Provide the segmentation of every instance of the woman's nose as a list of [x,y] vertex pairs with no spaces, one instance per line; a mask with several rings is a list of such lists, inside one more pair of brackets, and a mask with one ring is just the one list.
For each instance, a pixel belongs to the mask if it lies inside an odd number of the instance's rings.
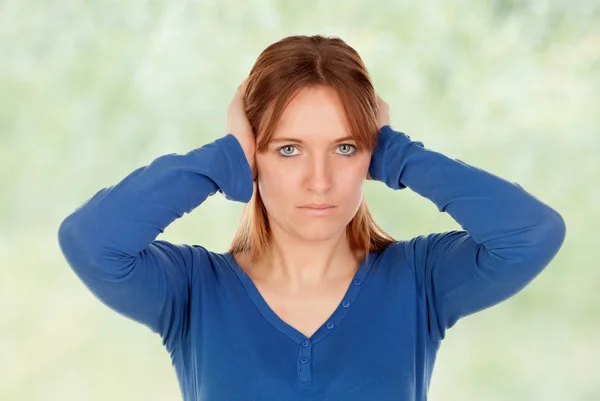
[[313,192],[324,193],[328,191],[332,186],[331,167],[326,157],[314,157],[308,162],[307,181],[308,189]]

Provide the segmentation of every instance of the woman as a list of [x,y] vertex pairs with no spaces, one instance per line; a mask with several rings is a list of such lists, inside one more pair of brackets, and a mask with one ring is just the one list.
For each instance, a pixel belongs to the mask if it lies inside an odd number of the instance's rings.
[[[289,36],[265,49],[228,106],[226,135],[184,155],[167,154],[132,172],[116,185],[102,189],[65,219],[59,230],[59,243],[65,258],[87,287],[109,307],[157,332],[170,353],[184,400],[426,400],[437,351],[447,331],[458,319],[501,302],[524,288],[553,259],[565,239],[565,224],[560,214],[514,183],[430,149],[390,126],[388,106],[376,93],[359,54],[340,39],[318,36]],[[395,191],[408,187],[434,203],[440,212],[448,212],[464,229],[423,235],[407,240],[394,240],[373,221],[363,198],[364,179],[379,180]],[[218,191],[228,199],[248,203],[228,253],[216,253],[198,245],[177,245],[155,238],[171,223]]]

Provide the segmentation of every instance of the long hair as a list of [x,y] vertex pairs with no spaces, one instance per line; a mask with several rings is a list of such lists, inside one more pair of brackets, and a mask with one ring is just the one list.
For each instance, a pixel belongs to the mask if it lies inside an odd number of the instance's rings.
[[[326,86],[334,89],[340,98],[352,135],[360,147],[372,151],[376,145],[378,131],[376,94],[368,72],[358,53],[338,37],[296,35],[284,38],[268,46],[258,57],[247,78],[244,100],[246,114],[256,138],[256,152],[264,152],[287,105],[301,89],[318,86]],[[250,252],[252,259],[262,256],[268,248],[270,231],[266,210],[255,182],[252,198],[244,207],[237,231],[227,252],[233,253]],[[346,236],[351,249],[363,249],[368,260],[369,251],[380,251],[396,241],[374,221],[363,196],[356,214],[346,227]]]

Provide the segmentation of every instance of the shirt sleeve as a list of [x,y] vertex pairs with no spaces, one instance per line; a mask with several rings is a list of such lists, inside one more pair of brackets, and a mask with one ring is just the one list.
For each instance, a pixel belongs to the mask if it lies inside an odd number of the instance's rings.
[[369,169],[373,178],[384,182],[391,188],[398,190],[408,187],[434,203],[440,212],[448,212],[463,229],[418,236],[401,243],[409,263],[414,272],[422,301],[427,310],[430,339],[436,343],[444,339],[446,330],[454,325],[458,319],[497,304],[520,291],[546,267],[561,248],[566,235],[566,224],[559,213],[526,191],[521,186],[459,160],[448,157],[438,152],[425,148],[422,142],[411,140],[408,135],[394,130],[388,125],[381,129]]
[[66,260],[76,274],[96,297],[116,312],[143,324],[162,336],[164,346],[171,346],[184,335],[188,322],[185,313],[191,286],[198,270],[207,263],[207,251],[200,246],[180,245],[155,239],[171,222],[194,209],[209,196],[219,191],[229,200],[248,202],[253,194],[253,183],[251,171],[240,144],[232,134],[227,135],[185,154],[168,154],[158,157],[148,165],[136,169],[115,185],[100,190],[63,220],[58,231],[59,246]]

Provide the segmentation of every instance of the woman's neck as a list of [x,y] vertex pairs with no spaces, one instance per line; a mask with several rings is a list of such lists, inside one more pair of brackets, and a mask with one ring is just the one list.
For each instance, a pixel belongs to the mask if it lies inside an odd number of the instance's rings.
[[318,242],[311,242],[301,241],[283,236],[272,236],[267,252],[260,258],[250,262],[250,268],[255,279],[270,283],[274,285],[286,287],[291,291],[317,287],[346,278],[355,274],[364,256],[364,251],[352,250],[349,245],[345,233],[338,237]]

